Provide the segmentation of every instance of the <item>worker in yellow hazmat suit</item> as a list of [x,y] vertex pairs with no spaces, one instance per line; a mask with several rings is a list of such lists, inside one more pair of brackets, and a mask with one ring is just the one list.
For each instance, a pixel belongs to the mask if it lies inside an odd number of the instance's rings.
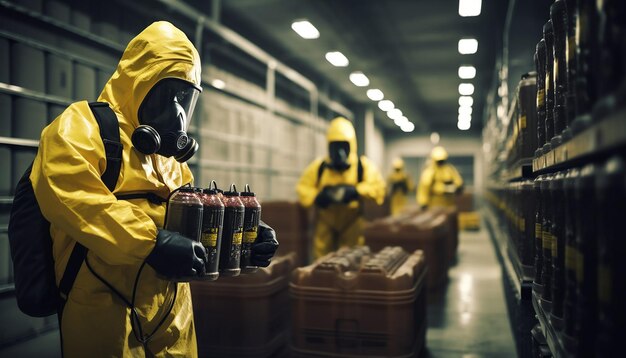
[[405,170],[404,161],[399,158],[395,158],[392,164],[393,170],[388,179],[388,184],[390,188],[390,211],[391,215],[396,215],[402,212],[406,206],[407,202],[407,193],[413,189],[413,183]]
[[[65,303],[60,322],[63,354],[67,357],[197,356],[196,340],[192,314],[192,303],[188,283],[180,283],[166,278],[194,275],[203,272],[206,253],[201,245],[178,234],[163,229],[166,204],[138,198],[119,201],[116,196],[133,193],[145,193],[165,198],[175,189],[194,180],[186,162],[198,150],[198,144],[186,134],[200,90],[200,57],[185,34],[168,22],[155,22],[129,42],[115,72],[106,84],[97,101],[108,103],[118,118],[122,155],[121,171],[114,192],[109,191],[100,178],[107,164],[104,148],[97,123],[86,101],[77,102],[71,105],[42,132],[38,154],[33,164],[30,178],[43,214],[50,223],[57,284],[62,277],[76,242],[86,247],[87,254]],[[267,265],[275,249],[273,231],[269,228],[258,235],[272,240],[255,254]]]
[[446,150],[440,146],[436,146],[431,152],[430,162],[425,166],[420,179],[417,194],[417,200],[418,204],[421,208],[432,207],[453,207],[455,204],[455,196],[462,191],[463,185],[463,181],[456,168],[447,162],[448,154]]
[[314,205],[318,208],[314,242],[314,254],[316,258],[324,255],[343,246],[364,245],[364,239],[362,230],[363,222],[360,199],[373,200],[379,205],[383,204],[385,192],[385,183],[380,173],[370,161],[364,156],[358,157],[355,129],[350,121],[342,117],[338,117],[331,121],[327,132],[328,154],[327,158],[319,158],[315,160],[306,168],[297,185],[297,191],[301,204],[306,207]]

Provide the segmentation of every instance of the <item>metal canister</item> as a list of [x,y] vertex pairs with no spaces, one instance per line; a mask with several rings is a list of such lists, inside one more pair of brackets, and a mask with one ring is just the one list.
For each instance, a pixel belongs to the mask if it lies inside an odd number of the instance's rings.
[[564,184],[565,192],[564,209],[565,219],[565,242],[564,259],[565,281],[564,314],[564,322],[563,337],[565,348],[571,352],[575,350],[575,342],[574,335],[575,329],[577,292],[576,271],[578,255],[576,244],[576,234],[578,225],[576,216],[578,208],[578,204],[575,198],[575,190],[580,171],[577,167],[569,170],[565,178]]
[[543,33],[546,47],[545,70],[546,108],[546,118],[545,122],[546,140],[546,144],[544,147],[544,151],[552,147],[548,145],[555,134],[554,127],[554,47],[554,35],[552,21],[550,20],[543,26]]
[[537,74],[537,78],[536,82],[537,86],[536,101],[537,119],[537,127],[536,131],[537,137],[537,147],[536,156],[542,154],[542,148],[546,142],[546,133],[545,129],[546,117],[546,75],[545,71],[546,51],[546,44],[544,39],[541,39],[536,46],[536,50],[534,58]]
[[594,350],[597,321],[597,262],[596,215],[597,206],[595,194],[595,178],[598,172],[595,164],[589,164],[582,168],[577,183],[575,191],[575,199],[578,203],[577,228],[576,242],[578,257],[576,261],[577,293],[575,328],[575,338],[578,344],[576,350],[576,356],[585,357],[595,356]]
[[210,187],[202,191],[201,198],[203,206],[203,216],[201,242],[207,251],[206,273],[203,277],[207,280],[216,280],[219,276],[219,256],[222,238],[225,207],[218,195],[215,181],[212,181]]
[[553,204],[552,193],[550,185],[554,177],[552,174],[547,174],[541,184],[542,210],[542,240],[543,260],[542,281],[544,288],[541,297],[544,307],[548,312],[551,308],[552,298],[552,247],[554,239],[552,231],[552,210]]
[[[176,232],[196,242],[200,242],[203,214],[203,206],[195,188],[189,186],[185,186],[173,191],[168,199],[166,212],[166,216],[164,228],[169,231]],[[197,277],[192,278],[197,280]]]
[[535,201],[535,218],[534,222],[535,226],[534,234],[535,240],[535,261],[534,268],[535,274],[533,282],[533,291],[539,295],[543,293],[543,283],[542,279],[543,265],[543,240],[542,235],[543,231],[542,216],[542,183],[546,178],[542,175],[535,179],[533,185]]
[[258,228],[261,216],[261,206],[256,197],[255,193],[251,191],[249,185],[246,183],[245,191],[241,192],[241,199],[245,208],[243,229],[244,227],[243,239],[241,253],[241,261],[240,265],[243,273],[252,273],[257,271],[258,267],[251,264],[251,248],[257,237],[258,233]]
[[566,5],[564,0],[557,0],[550,6],[550,15],[553,26],[554,46],[553,56],[554,82],[554,125],[555,139],[559,138],[568,125],[567,120],[566,105],[567,91],[568,87],[567,80],[567,63],[566,58],[567,42],[567,12]]
[[241,248],[243,233],[244,206],[240,198],[240,194],[237,190],[235,184],[231,184],[230,190],[223,193],[223,203],[225,208],[224,217],[224,228],[222,238],[222,243],[220,251],[219,268],[220,274],[224,276],[238,276],[241,271],[240,266],[241,252]]
[[552,294],[553,302],[551,316],[553,325],[560,331],[563,326],[563,304],[565,287],[564,254],[565,249],[564,204],[565,199],[564,190],[564,183],[565,175],[562,171],[555,175],[553,180],[550,185],[550,189],[553,203],[552,218],[552,233],[553,237],[552,248],[552,260],[553,264],[552,279]]
[[623,334],[622,328],[626,323],[626,286],[623,281],[626,276],[626,264],[624,260],[624,254],[626,250],[626,242],[623,236],[623,222],[626,211],[626,172],[623,158],[617,156],[610,159],[604,166],[596,183],[596,195],[598,202],[596,214],[597,222],[598,268],[597,273],[598,327],[596,335],[597,341],[595,353],[601,357],[609,357],[620,351]]

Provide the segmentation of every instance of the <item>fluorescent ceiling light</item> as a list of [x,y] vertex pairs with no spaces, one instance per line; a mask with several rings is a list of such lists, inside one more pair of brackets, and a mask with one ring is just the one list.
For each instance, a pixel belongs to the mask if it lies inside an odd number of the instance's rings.
[[476,68],[473,66],[460,66],[458,70],[458,74],[459,78],[464,79],[471,79],[475,78],[476,74]]
[[358,71],[354,72],[352,72],[349,77],[351,82],[355,85],[359,87],[364,87],[369,85],[369,79],[362,72]]
[[463,122],[459,121],[457,124],[458,129],[463,131],[467,130],[471,128],[471,122]]
[[312,24],[307,20],[300,20],[292,22],[291,28],[300,36],[305,39],[315,39],[319,38],[320,34],[313,24]]
[[472,107],[470,106],[460,106],[459,109],[459,114],[463,114],[470,115],[472,114]]
[[466,38],[468,39],[463,39],[459,40],[458,45],[458,52],[461,54],[473,54],[477,52],[478,46],[478,42],[476,39],[470,38]]
[[459,99],[459,105],[462,106],[466,106],[471,107],[473,104],[473,98],[470,96],[460,96]]
[[387,112],[388,117],[391,119],[395,119],[403,116],[402,111],[396,108],[395,108],[388,111]]
[[392,101],[388,100],[383,100],[378,103],[378,107],[383,111],[388,111],[394,108],[394,105]]
[[458,88],[459,94],[464,96],[468,96],[473,94],[474,92],[474,88],[473,84],[467,83],[461,83]]
[[469,17],[476,16],[480,15],[481,11],[481,0],[459,0],[459,15],[463,17]]
[[344,67],[348,66],[349,62],[349,61],[341,52],[337,51],[332,51],[334,52],[327,52],[325,56],[328,62],[337,67]]
[[218,89],[224,89],[226,85],[224,81],[220,79],[214,79],[211,83],[212,86]]
[[395,124],[400,127],[404,124],[409,122],[408,118],[406,116],[403,116],[393,119]]
[[459,122],[464,121],[462,122],[467,122],[471,121],[471,115],[465,114],[459,114],[458,116],[458,120]]
[[367,92],[367,97],[373,101],[379,101],[383,99],[384,97],[383,93],[381,90],[377,89],[368,89]]
[[415,125],[409,121],[401,126],[401,130],[404,132],[411,132],[415,129]]

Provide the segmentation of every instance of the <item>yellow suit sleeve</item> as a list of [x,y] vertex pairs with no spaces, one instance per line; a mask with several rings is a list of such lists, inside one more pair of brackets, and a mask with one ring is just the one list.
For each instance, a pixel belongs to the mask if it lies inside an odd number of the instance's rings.
[[363,169],[363,178],[362,182],[358,183],[356,187],[357,191],[361,197],[373,200],[379,205],[383,204],[385,198],[386,184],[381,174],[373,163],[363,156],[360,158]]
[[316,197],[319,192],[319,190],[316,185],[317,181],[318,171],[323,159],[316,159],[305,169],[297,184],[296,189],[298,196],[300,202],[302,206],[307,207],[312,206]]
[[460,188],[463,184],[463,180],[458,171],[454,166],[450,165],[449,164],[449,169],[450,169],[454,184],[456,188]]
[[157,229],[155,224],[147,214],[137,206],[125,201],[118,201],[102,181],[100,177],[106,167],[106,161],[104,149],[98,126],[93,117],[82,108],[71,107],[65,113],[45,129],[41,137],[38,154],[34,162],[31,177],[35,194],[44,216],[51,224],[82,244],[108,263],[114,265],[133,264],[144,260],[154,246]]
[[434,173],[432,166],[427,166],[423,171],[420,178],[417,190],[417,202],[419,206],[423,206],[427,205],[430,201],[430,194]]

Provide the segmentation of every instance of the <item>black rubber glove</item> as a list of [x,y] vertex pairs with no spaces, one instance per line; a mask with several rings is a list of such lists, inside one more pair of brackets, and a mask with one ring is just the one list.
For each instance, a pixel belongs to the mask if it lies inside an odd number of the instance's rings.
[[325,208],[329,206],[330,204],[334,202],[333,198],[332,197],[332,190],[334,190],[330,187],[324,187],[318,194],[315,199],[315,205],[321,208]]
[[350,202],[358,199],[359,197],[358,191],[357,191],[355,186],[347,185],[341,185],[338,190],[343,190],[343,195],[341,198],[341,202],[345,203],[349,203]]
[[165,230],[159,230],[156,239],[156,244],[153,250],[146,259],[147,263],[154,268],[157,273],[167,278],[183,279],[186,277],[198,276],[205,272],[205,263],[207,259],[206,252],[203,246],[199,243],[183,236],[178,233]]
[[258,228],[259,235],[251,247],[251,262],[253,266],[266,267],[270,264],[271,259],[277,251],[279,244],[276,238],[276,234],[274,230],[262,221],[260,221]]

